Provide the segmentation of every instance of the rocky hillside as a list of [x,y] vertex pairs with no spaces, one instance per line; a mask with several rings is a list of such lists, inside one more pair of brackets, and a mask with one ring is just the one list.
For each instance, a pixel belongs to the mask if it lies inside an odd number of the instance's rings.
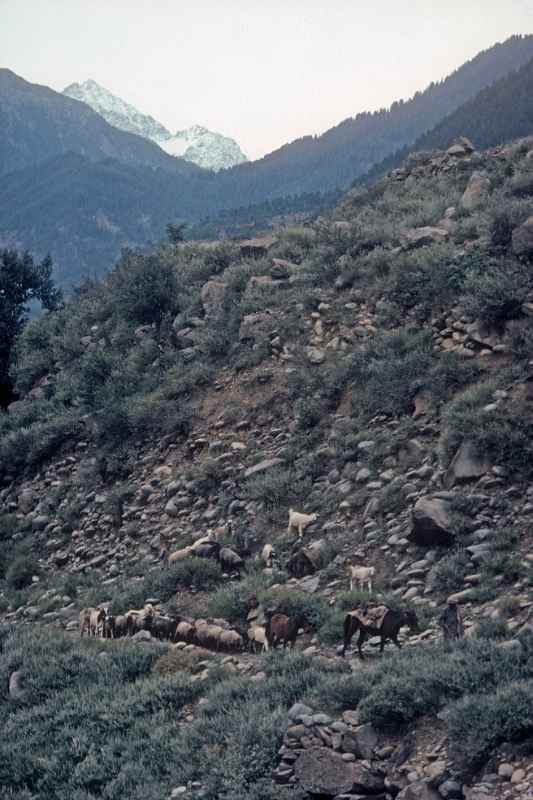
[[[127,252],[103,283],[87,286],[67,307],[28,324],[17,346],[16,385],[20,398],[0,420],[2,577],[1,698],[8,734],[0,744],[0,784],[21,797],[242,798],[395,798],[409,800],[525,798],[531,794],[532,631],[533,498],[531,389],[533,288],[533,138],[481,152],[462,138],[445,150],[418,154],[377,184],[347,194],[331,217],[263,239],[209,246],[164,244],[147,257]],[[270,607],[306,618],[294,652],[224,654],[196,642],[160,642],[144,629],[132,641],[78,640],[79,609],[104,604],[118,614],[149,602],[196,625],[201,617],[242,632]],[[402,653],[387,643],[383,657],[367,642],[363,663],[350,650],[344,660],[339,654],[346,611],[384,603],[396,611],[416,611],[419,629],[401,631]],[[245,560],[239,574],[191,554],[165,568],[160,551],[186,548],[211,528]],[[437,615],[450,597],[458,602],[465,625],[464,641],[443,643]],[[349,591],[345,559],[375,569],[373,592]],[[300,542],[286,530],[289,508],[318,515]],[[277,557],[271,570],[259,559],[264,543],[273,543]]]

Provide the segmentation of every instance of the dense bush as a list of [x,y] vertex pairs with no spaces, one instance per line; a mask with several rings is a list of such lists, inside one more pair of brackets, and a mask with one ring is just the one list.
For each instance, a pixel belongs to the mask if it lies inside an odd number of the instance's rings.
[[469,270],[464,281],[464,291],[463,304],[467,312],[476,318],[490,325],[500,326],[507,321],[521,316],[521,308],[526,298],[530,282],[528,272],[524,265],[511,259],[499,260],[488,258],[477,268]]
[[461,761],[471,767],[479,767],[496,746],[504,742],[518,742],[531,737],[533,733],[533,681],[527,680],[508,684],[506,683],[488,696],[484,694],[476,694],[468,696],[452,707],[448,721],[448,726],[455,756]]
[[6,584],[12,589],[18,590],[23,589],[31,585],[32,581],[32,576],[37,575],[39,571],[38,566],[34,558],[30,555],[21,555],[15,557],[6,570],[5,576]]

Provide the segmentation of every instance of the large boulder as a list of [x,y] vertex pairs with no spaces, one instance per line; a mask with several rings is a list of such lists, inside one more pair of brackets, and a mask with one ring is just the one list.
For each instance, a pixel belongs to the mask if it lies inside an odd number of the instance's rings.
[[420,228],[412,229],[406,233],[406,247],[409,249],[425,246],[446,241],[449,237],[449,231],[445,229],[431,226],[425,226]]
[[491,466],[487,459],[476,454],[474,446],[472,442],[465,440],[458,449],[454,457],[446,474],[446,484],[451,487],[454,483],[465,482],[478,479],[490,470]]
[[514,230],[512,234],[512,248],[515,255],[529,257],[533,256],[533,216],[530,216],[525,222]]
[[333,797],[347,793],[353,793],[367,795],[376,795],[384,790],[384,777],[373,772],[361,763],[348,762],[344,760],[340,754],[328,748],[314,747],[302,752],[294,766],[294,774],[300,787],[311,795],[317,795],[321,797]]
[[317,795],[334,797],[339,794],[350,792],[354,783],[355,775],[354,764],[343,760],[341,755],[330,749],[317,747],[302,752],[294,766],[294,775],[301,788],[313,795]]
[[202,286],[201,295],[201,300],[206,318],[215,318],[220,317],[223,311],[225,296],[228,285],[223,282],[214,280],[210,280]]
[[467,186],[461,198],[461,205],[464,209],[469,210],[475,209],[484,203],[490,191],[490,180],[485,176],[475,171],[471,176]]
[[475,148],[471,141],[466,137],[463,136],[456,139],[452,144],[446,151],[448,155],[456,157],[462,157],[471,155],[475,150]]
[[441,497],[426,496],[419,499],[414,506],[412,518],[412,530],[408,538],[417,545],[431,547],[440,546],[448,546],[453,544],[455,538],[452,530],[451,511],[451,505],[448,499]]

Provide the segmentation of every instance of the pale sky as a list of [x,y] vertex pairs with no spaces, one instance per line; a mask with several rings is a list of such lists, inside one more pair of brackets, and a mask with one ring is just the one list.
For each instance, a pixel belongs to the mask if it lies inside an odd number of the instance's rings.
[[256,158],[302,135],[320,133],[349,116],[390,105],[394,100],[408,97],[432,81],[440,79],[481,50],[516,33],[533,33],[533,0],[372,0],[99,0],[0,0],[0,63],[30,81],[61,90],[71,82],[92,78],[174,131],[197,123],[235,138],[249,157]]

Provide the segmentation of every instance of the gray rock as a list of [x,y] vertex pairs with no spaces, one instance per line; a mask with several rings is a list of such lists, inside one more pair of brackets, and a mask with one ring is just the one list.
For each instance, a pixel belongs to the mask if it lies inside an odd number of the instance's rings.
[[36,493],[30,489],[24,489],[20,494],[18,498],[18,507],[22,513],[26,514],[33,510],[38,500]]
[[378,743],[378,736],[375,730],[371,724],[365,724],[344,734],[342,738],[342,751],[354,754],[358,758],[370,760]]
[[451,463],[446,476],[446,485],[450,486],[457,482],[464,482],[477,479],[490,470],[491,466],[488,460],[477,455],[472,442],[465,440],[458,449]]
[[406,235],[407,245],[410,249],[442,242],[449,238],[449,231],[443,228],[429,226],[425,226],[408,231]]
[[242,320],[239,331],[239,337],[240,341],[244,341],[248,340],[253,341],[262,340],[269,336],[276,328],[277,320],[275,316],[268,311],[263,311],[246,315]]
[[464,796],[462,785],[456,781],[452,780],[447,780],[438,787],[438,792],[444,800],[463,800]]
[[441,797],[437,791],[426,783],[417,781],[406,787],[397,795],[397,800],[441,800]]
[[515,254],[521,256],[531,256],[533,253],[533,216],[530,216],[525,222],[514,230],[512,236],[512,249]]
[[447,499],[429,496],[419,498],[414,507],[412,521],[412,530],[409,536],[410,541],[420,546],[450,546],[454,541],[454,535],[452,531],[451,506]]
[[365,768],[360,766],[353,762],[346,762],[339,753],[325,747],[313,747],[301,753],[294,765],[294,774],[297,782],[302,789],[312,795],[328,796],[332,797],[336,795],[358,790],[360,786],[371,787],[375,784],[374,776]]
[[309,362],[314,365],[318,365],[322,363],[325,359],[326,355],[325,351],[319,348],[313,347],[306,347],[306,355]]
[[46,528],[50,521],[49,517],[43,515],[39,515],[32,520],[32,530],[36,532],[42,531]]
[[485,176],[475,171],[471,176],[467,186],[461,198],[461,204],[464,209],[471,210],[483,204],[487,197],[490,191],[490,180]]
[[22,687],[22,672],[19,670],[15,670],[17,671],[12,672],[9,678],[9,696],[13,699],[17,700],[21,700],[25,697],[26,693]]
[[291,721],[298,722],[304,716],[309,715],[313,715],[313,709],[306,705],[302,703],[296,703],[288,710],[288,716]]
[[281,464],[283,459],[277,458],[271,458],[260,462],[246,469],[244,473],[244,477],[247,478],[260,473],[265,472]]
[[218,318],[223,312],[224,302],[227,286],[224,282],[214,280],[210,280],[202,287],[201,294],[201,299],[204,310],[205,316],[209,318]]

